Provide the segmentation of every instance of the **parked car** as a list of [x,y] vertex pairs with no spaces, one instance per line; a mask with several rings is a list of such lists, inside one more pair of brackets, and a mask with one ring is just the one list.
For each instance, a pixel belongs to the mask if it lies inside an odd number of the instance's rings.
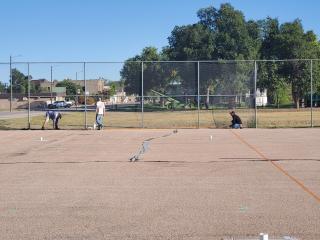
[[49,110],[50,109],[61,108],[70,108],[71,106],[71,104],[64,101],[57,101],[53,102],[54,103],[48,105]]
[[75,105],[75,101],[73,100],[66,100],[66,102],[65,100],[66,104],[70,104],[70,106],[71,106]]

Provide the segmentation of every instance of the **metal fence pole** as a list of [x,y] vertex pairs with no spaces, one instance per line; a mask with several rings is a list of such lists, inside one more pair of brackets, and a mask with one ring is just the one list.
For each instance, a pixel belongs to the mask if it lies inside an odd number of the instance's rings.
[[254,61],[254,98],[255,114],[255,128],[258,128],[257,119],[257,63],[258,62]]
[[313,127],[313,60],[311,60],[310,71],[311,76],[310,74],[311,87],[310,102],[311,106],[310,111],[311,109],[311,127]]
[[13,90],[12,85],[12,81],[13,83],[12,78],[12,57],[10,54],[10,65],[9,63],[10,67],[10,112],[12,112],[12,97],[13,99],[12,92]]
[[84,85],[84,93],[85,109],[85,129],[87,129],[87,92],[86,77],[86,62],[84,62],[83,65],[83,69]]
[[53,91],[52,92],[53,85],[53,66],[50,66],[50,80],[51,84],[50,91],[50,101],[52,105]]
[[28,82],[28,128],[30,131],[31,127],[31,123],[30,112],[31,109],[29,108],[31,107],[30,100],[30,65],[29,63],[27,64],[28,68],[28,78],[27,76]]
[[198,87],[197,95],[197,99],[198,107],[197,105],[198,111],[198,117],[197,128],[200,128],[200,87],[199,89],[200,85],[200,63],[198,60],[197,65],[197,89]]
[[142,83],[141,87],[142,91],[141,96],[141,128],[144,128],[144,63],[142,60],[141,68],[142,66],[141,71],[141,85]]

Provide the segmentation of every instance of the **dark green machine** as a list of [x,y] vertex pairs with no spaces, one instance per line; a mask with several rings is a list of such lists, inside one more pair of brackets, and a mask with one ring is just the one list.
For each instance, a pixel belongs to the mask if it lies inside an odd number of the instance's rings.
[[177,100],[173,98],[167,96],[154,90],[150,90],[154,93],[160,96],[160,97],[164,97],[166,100],[164,104],[167,108],[168,109],[174,109],[176,108],[181,104],[180,101]]

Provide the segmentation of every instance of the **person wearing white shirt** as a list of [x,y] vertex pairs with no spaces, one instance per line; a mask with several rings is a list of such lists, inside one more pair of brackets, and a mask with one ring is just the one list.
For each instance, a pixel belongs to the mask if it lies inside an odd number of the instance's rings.
[[97,129],[99,130],[103,129],[103,120],[105,113],[105,103],[101,101],[101,98],[99,98],[98,102],[96,104],[96,117]]

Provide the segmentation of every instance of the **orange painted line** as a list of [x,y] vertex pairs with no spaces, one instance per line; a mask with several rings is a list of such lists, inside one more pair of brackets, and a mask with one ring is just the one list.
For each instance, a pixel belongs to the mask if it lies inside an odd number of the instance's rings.
[[278,164],[274,162],[274,161],[267,157],[260,151],[254,146],[250,144],[242,137],[238,134],[231,130],[231,131],[240,141],[246,145],[260,156],[265,160],[269,161],[274,167],[285,175],[299,186],[307,193],[317,200],[320,204],[320,197],[315,193],[307,187],[306,187],[304,183],[288,173],[287,171]]

